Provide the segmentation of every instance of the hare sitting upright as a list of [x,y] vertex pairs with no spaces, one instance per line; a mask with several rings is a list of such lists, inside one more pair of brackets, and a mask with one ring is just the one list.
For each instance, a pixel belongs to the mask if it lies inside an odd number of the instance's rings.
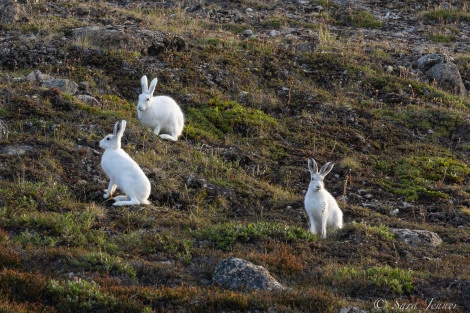
[[110,180],[108,187],[104,196],[105,199],[110,198],[118,187],[125,195],[114,197],[115,202],[114,206],[149,204],[151,203],[147,200],[151,191],[151,185],[147,177],[139,166],[121,147],[121,141],[127,122],[124,120],[115,124],[113,133],[106,136],[100,141],[99,146],[105,150],[102,157],[101,164],[103,170]]
[[326,230],[327,226],[335,229],[339,229],[343,227],[343,214],[336,201],[332,195],[324,188],[324,178],[333,168],[334,164],[330,162],[327,163],[321,167],[320,171],[318,171],[317,162],[312,158],[308,158],[308,167],[311,175],[311,179],[305,199],[304,203],[306,211],[308,215],[310,224],[310,232],[316,234],[320,231],[322,238],[326,238]]
[[184,116],[180,107],[175,100],[168,96],[153,96],[158,79],[154,78],[148,87],[147,77],[144,75],[141,79],[141,83],[142,93],[138,96],[137,112],[138,118],[144,126],[150,127],[156,135],[158,135],[162,138],[177,141],[179,136],[181,135],[184,127]]

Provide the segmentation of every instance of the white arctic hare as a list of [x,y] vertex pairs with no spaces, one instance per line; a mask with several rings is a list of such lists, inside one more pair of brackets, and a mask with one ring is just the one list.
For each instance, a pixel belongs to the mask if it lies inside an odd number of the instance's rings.
[[336,201],[332,195],[324,188],[324,178],[332,169],[334,165],[331,161],[321,167],[320,171],[318,171],[317,162],[312,158],[308,158],[308,167],[311,175],[311,179],[305,199],[304,203],[306,211],[308,215],[310,224],[310,232],[317,234],[320,230],[322,238],[326,238],[326,230],[327,226],[336,229],[343,227],[343,214]]
[[148,200],[151,190],[150,182],[140,167],[121,147],[121,141],[127,122],[123,120],[115,124],[113,133],[106,136],[100,141],[99,146],[105,150],[101,161],[101,165],[106,175],[109,177],[110,181],[104,197],[106,199],[110,197],[115,191],[117,187],[126,195],[114,197],[115,202],[114,206],[150,204]]
[[144,126],[150,127],[154,133],[164,139],[170,139],[174,141],[177,141],[183,130],[184,124],[184,116],[181,109],[174,99],[168,96],[153,96],[158,79],[154,78],[148,87],[147,77],[144,75],[141,79],[141,84],[142,92],[139,96],[138,100],[137,109],[138,118]]

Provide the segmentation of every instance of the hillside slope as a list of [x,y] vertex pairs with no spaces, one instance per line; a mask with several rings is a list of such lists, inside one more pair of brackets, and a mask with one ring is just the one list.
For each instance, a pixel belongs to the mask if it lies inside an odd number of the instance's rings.
[[[0,312],[337,312],[350,307],[370,312],[413,312],[431,307],[437,312],[470,312],[470,192],[469,181],[470,167],[470,102],[466,91],[470,88],[470,12],[465,1],[396,1],[383,5],[375,1],[131,1],[2,1],[0,23],[0,131],[0,151]],[[102,197],[108,182],[100,166],[102,151],[97,144],[122,119],[128,120],[122,146],[139,164],[152,182],[151,206],[115,207]],[[321,164],[331,161],[336,165],[324,181],[344,212],[345,227],[324,239],[308,233],[308,220],[302,204],[310,178],[306,163],[311,156]],[[163,140],[141,126],[135,111],[141,75],[159,79],[155,94],[171,95],[180,105],[186,117],[185,130],[177,143]],[[228,289],[213,282],[216,264],[232,255],[265,267],[285,288],[279,291]]]

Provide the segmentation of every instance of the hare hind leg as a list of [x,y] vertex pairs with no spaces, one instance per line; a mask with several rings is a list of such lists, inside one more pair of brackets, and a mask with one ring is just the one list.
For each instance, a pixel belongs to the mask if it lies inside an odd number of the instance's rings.
[[170,127],[166,129],[165,134],[160,134],[159,136],[164,139],[168,139],[173,141],[177,141],[178,139],[177,133],[174,126],[170,126]]
[[168,134],[160,134],[159,136],[163,139],[168,139],[173,141],[177,141],[178,139],[174,136],[172,136]]
[[129,201],[130,198],[124,195],[120,195],[122,196],[117,196],[113,198],[116,202],[119,201]]
[[129,198],[125,196],[120,196],[115,198],[117,201],[112,205],[114,206],[137,205],[141,204],[140,203],[136,198],[131,198],[129,201]]

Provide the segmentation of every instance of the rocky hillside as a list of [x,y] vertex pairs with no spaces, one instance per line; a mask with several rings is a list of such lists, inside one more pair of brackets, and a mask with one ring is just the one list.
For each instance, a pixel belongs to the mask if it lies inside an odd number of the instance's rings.
[[[0,312],[422,312],[469,312],[470,304],[470,157],[470,102],[467,91],[470,87],[470,12],[466,1],[445,2],[426,0],[394,1],[307,0],[285,1],[198,1],[0,0]],[[149,206],[116,207],[102,196],[109,181],[99,165],[103,151],[97,144],[122,118],[128,122],[121,146],[136,160],[150,180],[152,188]],[[164,140],[140,125],[135,109],[142,75],[159,78],[155,94],[169,95],[179,103],[185,115],[185,130],[177,142]],[[336,164],[324,182],[344,213],[344,227],[337,231],[330,230],[326,239],[310,233],[303,202],[310,178],[306,159],[314,157],[320,165],[330,161]]]

